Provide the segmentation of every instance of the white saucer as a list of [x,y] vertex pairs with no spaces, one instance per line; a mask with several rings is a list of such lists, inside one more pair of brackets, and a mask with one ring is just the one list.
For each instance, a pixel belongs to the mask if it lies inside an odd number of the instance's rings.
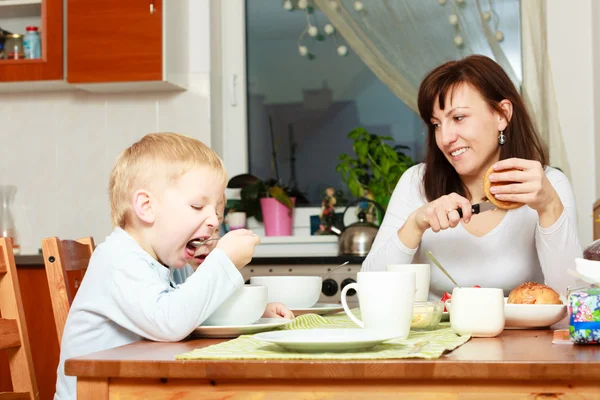
[[343,311],[343,306],[340,304],[316,303],[313,307],[307,308],[295,308],[291,310],[296,317],[300,315],[312,313],[313,314],[324,315],[333,312]]
[[233,338],[242,335],[251,334],[268,331],[277,327],[285,325],[293,321],[289,319],[277,318],[262,318],[250,325],[230,326],[198,326],[192,333],[193,336],[201,337],[220,338]]
[[393,339],[395,337],[386,336],[379,332],[360,329],[309,329],[307,330],[294,330],[267,332],[254,335],[255,339],[276,344],[288,350],[300,352],[325,352],[354,351],[367,350],[385,341]]

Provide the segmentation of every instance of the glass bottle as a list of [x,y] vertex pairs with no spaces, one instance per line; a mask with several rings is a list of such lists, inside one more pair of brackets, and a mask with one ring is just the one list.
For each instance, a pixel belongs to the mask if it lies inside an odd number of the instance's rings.
[[13,251],[16,255],[20,253],[20,247],[17,238],[17,232],[12,213],[11,206],[18,188],[13,185],[0,185],[0,200],[1,204],[0,213],[0,236],[11,239],[13,247]]
[[15,60],[24,59],[23,36],[19,34],[10,34],[6,36],[4,49],[5,55],[5,59],[13,59]]

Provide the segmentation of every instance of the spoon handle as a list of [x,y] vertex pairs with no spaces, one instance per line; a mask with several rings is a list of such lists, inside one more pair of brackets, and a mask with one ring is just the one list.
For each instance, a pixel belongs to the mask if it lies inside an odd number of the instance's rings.
[[441,271],[453,282],[455,286],[459,287],[458,283],[452,278],[449,274],[441,265],[433,255],[430,251],[428,251],[426,252],[428,256]]
[[321,278],[327,275],[344,266],[350,263],[347,261],[329,271],[321,275]]

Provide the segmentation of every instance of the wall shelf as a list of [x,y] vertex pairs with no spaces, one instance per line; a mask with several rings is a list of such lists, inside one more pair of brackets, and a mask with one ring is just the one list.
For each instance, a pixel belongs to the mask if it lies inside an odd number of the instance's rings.
[[42,0],[0,0],[0,19],[12,18],[31,17],[37,16],[38,18],[41,14],[41,10]]

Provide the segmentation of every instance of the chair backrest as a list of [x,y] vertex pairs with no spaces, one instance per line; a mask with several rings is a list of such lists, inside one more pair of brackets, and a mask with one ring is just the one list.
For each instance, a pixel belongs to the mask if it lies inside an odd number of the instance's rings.
[[61,240],[56,237],[51,237],[42,240],[42,250],[55,322],[58,339],[60,345],[65,324],[72,302],[89,263],[89,261],[94,250],[94,242],[92,237],[88,237],[76,240]]
[[0,238],[0,315],[0,350],[7,350],[12,384],[14,393],[0,393],[0,398],[21,399],[38,399],[39,396],[31,352],[29,339],[15,261],[11,242],[5,238]]

